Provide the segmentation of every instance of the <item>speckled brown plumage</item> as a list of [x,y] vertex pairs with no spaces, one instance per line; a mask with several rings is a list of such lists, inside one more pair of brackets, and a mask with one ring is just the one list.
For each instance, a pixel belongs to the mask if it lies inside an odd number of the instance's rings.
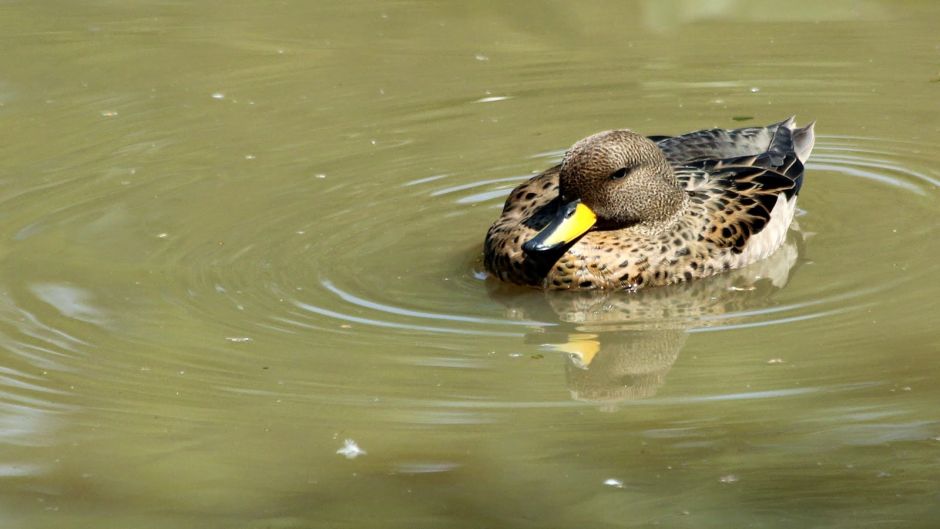
[[[792,118],[771,126],[729,130],[705,130],[674,137],[644,137],[627,130],[606,131],[581,140],[570,149],[562,162],[513,189],[498,220],[490,228],[483,247],[486,270],[503,281],[551,289],[638,288],[669,284],[704,277],[767,257],[781,244],[792,217],[803,176],[803,166],[814,143],[813,125],[797,129]],[[557,251],[527,254],[522,245],[550,223],[563,203],[578,199],[597,213],[597,226]]]

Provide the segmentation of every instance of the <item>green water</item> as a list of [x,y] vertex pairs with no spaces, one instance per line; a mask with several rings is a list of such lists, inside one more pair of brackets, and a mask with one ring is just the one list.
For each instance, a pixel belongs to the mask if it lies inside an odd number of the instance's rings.
[[[0,13],[0,527],[22,528],[294,528],[935,527],[940,516],[940,333],[937,329],[940,196],[940,4],[928,1],[506,2],[141,2],[4,2]],[[800,200],[799,228],[775,257],[748,269],[689,285],[638,293],[553,294],[505,288],[485,278],[479,256],[483,236],[511,187],[556,162],[569,144],[597,130],[625,126],[650,135],[769,123],[793,114],[803,123],[816,118],[819,136]],[[366,452],[353,459],[337,453],[348,438]]]

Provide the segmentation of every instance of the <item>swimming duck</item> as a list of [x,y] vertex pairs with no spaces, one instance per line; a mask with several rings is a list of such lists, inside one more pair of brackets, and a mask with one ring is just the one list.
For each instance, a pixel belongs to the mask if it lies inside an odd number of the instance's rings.
[[636,289],[687,281],[738,268],[769,256],[782,244],[794,214],[803,179],[804,165],[815,143],[814,123],[798,129],[793,118],[765,127],[702,130],[677,136],[644,136],[627,129],[603,131],[578,141],[566,153],[561,163],[526,181],[511,192],[499,217],[489,230],[483,245],[486,270],[503,281],[549,289]]

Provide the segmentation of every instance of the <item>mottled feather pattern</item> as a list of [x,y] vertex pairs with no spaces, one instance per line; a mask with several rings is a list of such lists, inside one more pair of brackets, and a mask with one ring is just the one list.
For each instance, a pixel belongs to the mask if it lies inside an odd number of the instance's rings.
[[[672,166],[677,182],[687,195],[685,203],[667,222],[639,223],[615,229],[593,229],[552,256],[528,256],[521,246],[550,222],[561,203],[558,196],[559,167],[555,167],[521,184],[509,195],[502,215],[488,232],[484,247],[485,265],[489,271],[504,281],[553,289],[625,288],[630,289],[677,283],[739,267],[769,255],[781,244],[795,209],[795,201],[802,185],[803,165],[796,152],[801,149],[808,156],[813,141],[812,126],[796,130],[792,118],[774,125],[733,130],[712,129],[673,137],[657,137],[657,143]],[[804,134],[804,145],[793,145],[795,133]]]
[[772,153],[715,161],[709,160],[697,162],[688,167],[693,171],[676,170],[681,184],[683,177],[693,177],[685,183],[692,199],[693,205],[704,209],[703,215],[710,220],[703,235],[708,242],[722,248],[729,248],[738,253],[742,252],[748,239],[762,230],[771,219],[772,212],[777,203],[777,197],[782,194],[788,199],[797,195],[802,185],[803,164],[791,153]]
[[485,267],[503,280],[516,283],[533,284],[540,282],[544,273],[544,264],[527,259],[521,245],[544,228],[555,215],[558,205],[558,165],[530,179],[514,189],[507,199],[500,218],[491,227],[487,234],[484,246]]

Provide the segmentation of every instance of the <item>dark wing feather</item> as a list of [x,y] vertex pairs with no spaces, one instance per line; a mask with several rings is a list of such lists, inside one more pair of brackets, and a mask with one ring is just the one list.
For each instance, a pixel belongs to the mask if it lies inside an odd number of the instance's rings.
[[778,132],[790,132],[794,119],[790,118],[782,122],[765,127],[752,127],[729,130],[721,129],[702,130],[674,137],[651,136],[651,138],[663,151],[670,163],[680,165],[703,160],[716,160],[756,155],[770,151],[777,140]]
[[706,210],[703,238],[720,247],[731,248],[741,251],[750,237],[760,232],[768,223],[778,196],[782,193],[788,199],[800,192],[803,176],[803,166],[794,151],[790,130],[780,126],[774,133],[765,152],[719,160],[707,159],[692,161],[674,168],[680,184],[689,192],[693,202]]

